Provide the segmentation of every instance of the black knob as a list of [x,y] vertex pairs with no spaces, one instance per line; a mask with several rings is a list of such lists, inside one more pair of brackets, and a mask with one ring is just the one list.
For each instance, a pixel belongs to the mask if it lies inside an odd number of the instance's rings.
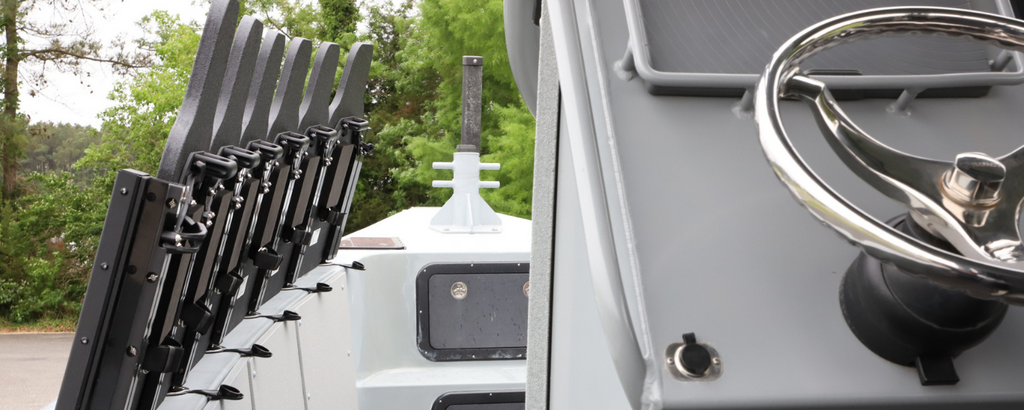
[[683,336],[684,343],[677,352],[677,357],[676,359],[686,374],[692,377],[702,377],[708,374],[712,364],[712,358],[711,354],[707,348],[697,343],[694,333],[688,333]]

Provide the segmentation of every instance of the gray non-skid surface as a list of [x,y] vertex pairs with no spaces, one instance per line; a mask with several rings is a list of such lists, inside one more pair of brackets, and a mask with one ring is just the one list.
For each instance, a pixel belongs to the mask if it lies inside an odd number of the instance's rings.
[[54,400],[57,396],[70,352],[74,333],[16,333],[14,334],[0,334],[0,409],[9,410],[39,410]]
[[[664,408],[839,407],[878,405],[917,405],[923,408],[1006,408],[1024,401],[1024,309],[1012,308],[1001,327],[985,342],[954,360],[961,380],[956,386],[921,387],[915,369],[890,364],[867,350],[847,328],[838,304],[838,282],[858,252],[802,209],[772,173],[758,143],[754,120],[734,114],[735,99],[651,96],[639,80],[624,81],[614,75],[598,79],[596,67],[587,66],[592,100],[601,101],[596,86],[603,87],[610,104],[594,106],[595,121],[613,127],[634,232],[653,350],[658,353],[690,331],[721,352],[724,374],[714,382],[688,383],[676,381],[662,368]],[[951,159],[956,152],[980,151],[999,156],[1021,145],[1024,126],[1024,87],[995,87],[987,98],[975,99],[935,99],[915,101],[907,118],[886,113],[890,100],[867,100],[843,103],[843,107],[868,132],[899,149],[932,158]],[[784,122],[800,153],[822,177],[862,209],[884,220],[904,211],[866,185],[841,164],[825,143],[806,108],[797,102],[783,105]],[[622,2],[577,1],[577,11],[587,2],[593,9],[593,29],[582,30],[586,53],[600,52],[598,62],[607,74],[620,56],[627,37]]]
[[[698,0],[686,1],[640,0],[639,4],[651,57],[651,66],[658,71],[689,73],[759,74],[771,56],[785,40],[812,24],[844,13],[870,8],[890,6],[931,6],[973,8],[970,1],[956,0],[759,0]],[[965,39],[933,36],[873,39],[846,45],[822,52],[803,64],[803,68],[856,69],[863,75],[884,74],[928,74],[981,71],[988,71],[988,55],[982,45]]]

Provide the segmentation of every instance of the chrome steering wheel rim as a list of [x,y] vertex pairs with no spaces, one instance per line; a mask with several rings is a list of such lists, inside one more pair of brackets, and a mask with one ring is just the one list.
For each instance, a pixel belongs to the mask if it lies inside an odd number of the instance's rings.
[[[979,298],[1000,300],[1012,304],[1024,305],[1024,248],[1017,227],[1021,204],[1024,199],[1024,147],[997,159],[978,154],[981,161],[992,167],[998,161],[1009,183],[1003,186],[1004,191],[997,201],[961,202],[944,189],[943,184],[955,163],[927,159],[905,154],[882,144],[857,127],[840,109],[823,82],[800,74],[799,63],[820,50],[859,39],[911,33],[941,34],[967,37],[1015,50],[1024,50],[1024,23],[1007,17],[969,10],[925,7],[894,7],[860,11],[829,19],[808,28],[791,38],[775,53],[758,82],[754,108],[760,143],[775,173],[800,203],[822,222],[833,228],[839,235],[871,256],[948,288],[957,289]],[[962,255],[935,248],[905,234],[859,209],[826,184],[799,155],[787,135],[780,116],[779,100],[786,97],[796,97],[809,102],[830,146],[855,173],[884,194],[908,208],[914,220],[953,244]],[[1004,226],[1007,219],[1012,220],[1012,228]],[[983,214],[981,225],[973,219]]]

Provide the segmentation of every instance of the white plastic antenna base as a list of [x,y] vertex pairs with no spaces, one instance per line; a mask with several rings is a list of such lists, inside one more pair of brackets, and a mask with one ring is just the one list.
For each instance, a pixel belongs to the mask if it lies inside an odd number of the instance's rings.
[[433,162],[433,169],[452,169],[455,177],[450,181],[433,181],[432,186],[436,188],[453,188],[454,192],[452,196],[441,209],[432,219],[430,228],[436,231],[444,233],[500,233],[502,229],[502,223],[499,217],[479,194],[479,188],[498,188],[501,184],[496,181],[480,181],[479,170],[500,170],[500,163],[480,163],[480,154],[475,152],[456,152],[452,163]]

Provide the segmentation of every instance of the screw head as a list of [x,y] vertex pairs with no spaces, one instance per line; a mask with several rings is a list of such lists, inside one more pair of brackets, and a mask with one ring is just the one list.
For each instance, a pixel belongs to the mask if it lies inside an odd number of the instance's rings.
[[127,188],[122,188],[121,187],[120,192],[123,195],[127,195],[128,193],[128,192]]
[[155,273],[152,272],[147,275],[147,281],[151,283],[155,282],[159,276]]
[[167,200],[167,207],[170,209],[174,209],[176,208],[178,203],[177,202],[174,198],[171,198]]
[[109,266],[106,262],[100,264],[101,269],[106,270],[110,267]]
[[82,337],[80,340],[81,343],[84,344],[88,344],[89,341],[87,337]]
[[967,205],[982,206],[995,204],[999,199],[1000,188],[1006,176],[1006,168],[1004,164],[985,154],[976,152],[960,153],[955,158],[953,168],[946,172],[942,179],[942,186],[946,194],[952,199]]
[[451,293],[454,299],[459,300],[465,299],[468,293],[468,289],[467,285],[463,282],[459,281],[454,283],[451,288]]
[[127,349],[126,354],[130,357],[134,357],[137,355],[138,351],[136,347],[134,346],[129,346]]

